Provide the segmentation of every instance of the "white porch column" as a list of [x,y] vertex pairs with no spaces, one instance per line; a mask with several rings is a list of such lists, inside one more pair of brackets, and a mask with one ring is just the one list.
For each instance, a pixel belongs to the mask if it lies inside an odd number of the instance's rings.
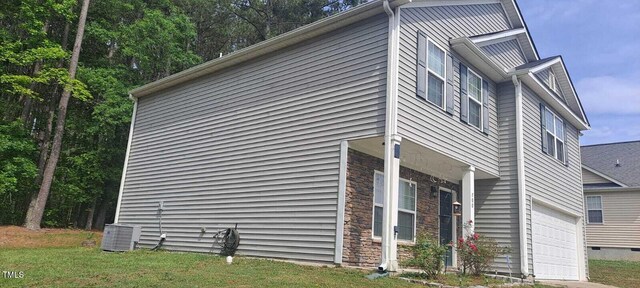
[[400,156],[400,147],[401,137],[395,135],[386,138],[385,146],[384,181],[383,223],[382,232],[382,257],[381,266],[386,265],[386,271],[397,271],[398,266],[397,255],[397,246],[396,229],[398,221],[397,217],[398,213],[398,200]]
[[470,166],[463,172],[462,183],[462,213],[463,227],[466,227],[467,223],[472,222],[468,229],[463,229],[463,233],[464,237],[474,233],[475,218],[474,215],[474,198],[475,189],[474,184],[475,180],[474,177],[475,167]]

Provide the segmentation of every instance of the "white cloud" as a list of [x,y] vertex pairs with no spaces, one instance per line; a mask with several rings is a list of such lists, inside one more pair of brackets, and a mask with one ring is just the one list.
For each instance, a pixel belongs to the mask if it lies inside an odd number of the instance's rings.
[[617,114],[640,114],[640,81],[635,77],[630,77],[636,79],[618,78],[607,76],[598,76],[594,77],[583,78],[576,83],[576,88],[587,114],[602,114],[606,113]]

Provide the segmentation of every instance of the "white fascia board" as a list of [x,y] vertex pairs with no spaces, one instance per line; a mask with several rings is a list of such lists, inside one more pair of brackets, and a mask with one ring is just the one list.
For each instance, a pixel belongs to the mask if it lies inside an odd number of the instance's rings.
[[640,193],[640,187],[602,187],[600,188],[583,188],[583,191],[585,194],[588,193],[619,192],[635,192]]
[[[138,98],[179,84],[214,72],[263,55],[323,34],[328,32],[354,23],[380,13],[384,13],[383,2],[385,1],[377,0],[353,8],[317,21],[264,41],[213,60],[204,63],[134,89],[129,92],[133,97]],[[391,9],[411,2],[411,0],[393,0],[388,2]]]
[[472,42],[481,47],[510,40],[515,39],[517,35],[521,34],[526,32],[524,28],[516,28],[518,29],[513,29],[487,35],[479,36],[470,38]]
[[451,39],[450,42],[451,48],[454,50],[465,59],[495,82],[501,82],[506,80],[508,76],[506,71],[489,58],[480,48],[467,37],[460,37],[462,38]]
[[531,71],[526,74],[522,75],[513,74],[520,78],[531,89],[540,97],[551,107],[555,110],[573,125],[580,130],[591,130],[590,126],[586,123],[578,116],[564,103],[559,100],[552,91],[548,88],[546,84],[542,83]]
[[429,1],[416,1],[402,6],[402,8],[416,8],[425,7],[446,6],[470,5],[494,4],[500,4],[503,2],[500,0],[433,0]]
[[605,179],[610,181],[615,184],[619,185],[622,187],[628,187],[628,186],[598,171],[583,164],[582,163],[582,168]]

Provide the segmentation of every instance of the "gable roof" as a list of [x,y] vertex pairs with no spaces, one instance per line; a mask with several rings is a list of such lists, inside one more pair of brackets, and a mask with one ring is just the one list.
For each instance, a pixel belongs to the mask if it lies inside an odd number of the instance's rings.
[[[582,164],[584,167],[597,172],[628,187],[640,187],[640,141],[625,142],[602,144],[583,146],[581,148]],[[619,167],[615,164],[619,161]]]
[[[546,69],[552,69],[558,84],[563,93],[563,96],[550,89],[543,89],[568,106],[572,113],[583,122],[586,129],[590,129],[590,124],[567,69],[562,56],[558,55],[545,58],[516,67],[512,74],[517,75],[528,75],[536,79],[537,82],[542,82],[535,74]],[[547,88],[549,88],[546,84],[542,84]]]

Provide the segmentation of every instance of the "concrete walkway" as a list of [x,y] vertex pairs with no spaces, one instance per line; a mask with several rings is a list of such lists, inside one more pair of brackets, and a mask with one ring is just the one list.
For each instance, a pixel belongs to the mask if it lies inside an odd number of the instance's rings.
[[598,283],[591,282],[575,281],[558,281],[546,280],[542,280],[538,282],[540,282],[544,284],[554,285],[567,287],[568,288],[616,288],[615,286],[611,286]]

